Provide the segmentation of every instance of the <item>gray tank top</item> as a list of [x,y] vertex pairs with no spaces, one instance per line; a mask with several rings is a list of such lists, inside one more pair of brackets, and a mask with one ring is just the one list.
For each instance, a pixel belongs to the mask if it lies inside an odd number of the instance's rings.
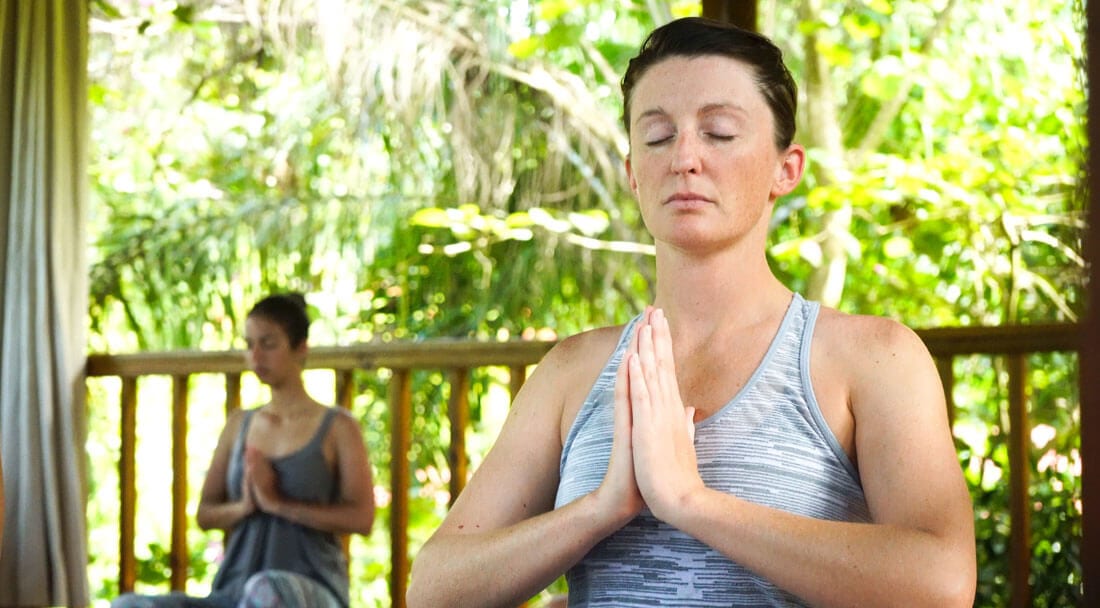
[[[696,425],[695,442],[699,472],[706,485],[752,502],[819,519],[867,522],[870,516],[857,471],[823,419],[811,387],[809,371],[810,342],[819,307],[796,294],[763,360],[743,388],[720,410]],[[703,543],[657,519],[646,508],[633,521],[599,543],[567,573],[569,606],[676,606],[681,607],[802,606],[799,600]],[[582,406],[563,446],[556,509],[596,489],[605,475],[612,441],[614,376],[640,316],[626,326],[615,349]]]
[[[290,571],[310,577],[330,589],[346,608],[349,601],[349,584],[346,559],[341,545],[334,534],[317,530],[257,511],[241,522],[231,534],[222,562],[214,579],[212,597],[239,598],[244,584],[250,576],[262,570],[276,569]],[[296,501],[330,504],[339,499],[339,486],[336,474],[326,462],[322,450],[323,441],[338,411],[332,409],[326,413],[316,433],[304,447],[293,453],[270,460],[278,478],[279,490],[284,496]],[[240,500],[245,439],[255,410],[245,411],[237,439],[232,450],[227,476],[227,491],[231,500]]]

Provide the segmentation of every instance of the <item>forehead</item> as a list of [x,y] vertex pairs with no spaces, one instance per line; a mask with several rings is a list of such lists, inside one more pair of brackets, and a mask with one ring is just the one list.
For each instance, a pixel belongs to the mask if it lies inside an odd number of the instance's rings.
[[258,315],[253,315],[246,318],[245,325],[245,333],[246,337],[257,338],[274,335],[284,335],[285,331],[278,323],[266,317]]
[[643,113],[658,109],[663,112],[696,111],[701,108],[722,105],[736,106],[751,114],[768,111],[765,101],[755,81],[753,69],[746,63],[729,57],[717,55],[706,55],[697,57],[673,56],[653,65],[639,79],[632,94],[631,105],[631,121]]

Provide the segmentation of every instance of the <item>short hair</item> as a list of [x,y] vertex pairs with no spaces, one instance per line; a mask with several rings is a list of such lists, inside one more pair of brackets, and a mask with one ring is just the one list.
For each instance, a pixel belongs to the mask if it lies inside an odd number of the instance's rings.
[[307,313],[305,297],[299,293],[283,293],[270,295],[257,302],[248,313],[247,317],[259,317],[273,322],[280,326],[288,337],[289,344],[293,348],[299,348],[308,338],[310,319]]
[[728,57],[746,63],[752,70],[758,87],[772,113],[775,125],[774,141],[780,150],[787,148],[794,140],[797,103],[797,86],[783,60],[782,51],[767,37],[731,24],[700,17],[687,17],[672,21],[653,30],[642,44],[638,54],[630,60],[621,83],[624,107],[622,119],[626,130],[630,134],[630,108],[635,85],[650,68],[664,60],[673,57],[692,58],[713,55]]

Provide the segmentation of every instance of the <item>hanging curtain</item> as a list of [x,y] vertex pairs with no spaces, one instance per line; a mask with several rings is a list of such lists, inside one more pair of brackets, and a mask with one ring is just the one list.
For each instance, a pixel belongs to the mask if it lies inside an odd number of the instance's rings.
[[88,120],[86,116],[87,0],[0,0],[0,450],[2,455],[5,511],[0,569],[0,606],[88,606],[87,559],[83,487],[84,385],[83,376],[87,298],[85,258],[86,160]]

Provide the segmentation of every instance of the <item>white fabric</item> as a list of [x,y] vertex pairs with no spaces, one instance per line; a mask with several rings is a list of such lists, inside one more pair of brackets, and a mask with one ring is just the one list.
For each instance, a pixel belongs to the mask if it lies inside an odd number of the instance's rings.
[[0,567],[0,606],[88,606],[88,594],[83,482],[84,390],[83,374],[87,299],[85,245],[87,122],[86,102],[87,0],[0,0],[0,436],[6,509]]

